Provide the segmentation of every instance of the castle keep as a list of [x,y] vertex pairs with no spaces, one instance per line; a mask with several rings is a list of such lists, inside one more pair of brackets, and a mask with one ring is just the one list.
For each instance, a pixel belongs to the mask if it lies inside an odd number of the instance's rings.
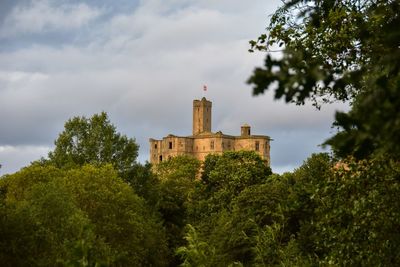
[[268,166],[270,165],[270,137],[262,135],[252,135],[250,126],[246,124],[241,127],[241,136],[235,136],[227,135],[219,131],[215,133],[211,132],[212,102],[203,97],[202,100],[193,100],[193,130],[191,136],[182,137],[170,134],[161,140],[157,140],[150,138],[150,163],[157,164],[162,161],[178,155],[191,155],[200,160],[203,161],[207,155],[212,153],[217,154],[221,154],[225,151],[234,151],[245,150],[254,151],[259,154]]

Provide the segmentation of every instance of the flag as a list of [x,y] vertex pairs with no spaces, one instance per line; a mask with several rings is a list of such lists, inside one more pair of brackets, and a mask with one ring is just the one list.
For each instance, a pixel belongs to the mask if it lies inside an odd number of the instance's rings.
[[207,86],[205,85],[203,85],[203,91],[207,91]]

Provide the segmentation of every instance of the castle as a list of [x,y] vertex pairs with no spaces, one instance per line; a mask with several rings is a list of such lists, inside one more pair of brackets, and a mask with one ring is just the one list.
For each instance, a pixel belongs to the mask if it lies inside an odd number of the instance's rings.
[[235,136],[227,135],[219,131],[215,133],[211,132],[211,116],[212,102],[203,97],[202,100],[193,100],[193,130],[192,135],[183,137],[170,134],[161,140],[149,139],[150,145],[150,163],[157,164],[162,161],[178,155],[191,155],[200,160],[203,161],[208,154],[221,154],[225,151],[232,151],[245,150],[254,151],[259,154],[268,166],[270,165],[270,145],[271,137],[262,135],[252,135],[250,126],[246,124],[241,127],[241,136]]

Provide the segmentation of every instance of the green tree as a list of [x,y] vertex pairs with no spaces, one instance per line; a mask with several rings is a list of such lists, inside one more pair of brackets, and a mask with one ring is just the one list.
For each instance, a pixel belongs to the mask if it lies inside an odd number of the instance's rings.
[[[400,33],[400,2],[389,0],[364,0],[360,1],[334,0],[289,0],[272,16],[268,35],[263,35],[251,42],[252,50],[262,50],[267,52],[264,68],[256,68],[248,82],[254,86],[254,93],[259,94],[271,88],[275,88],[275,97],[302,105],[309,98],[319,107],[323,103],[337,100],[350,101],[351,109],[348,113],[337,112],[335,124],[341,131],[326,142],[342,160],[334,166],[320,156],[314,157],[293,174],[295,181],[292,207],[298,214],[300,228],[293,243],[296,249],[322,265],[357,266],[397,266],[399,262],[399,238],[395,229],[399,228],[398,213],[398,166],[400,151],[400,119],[399,115],[400,97],[400,51],[399,47]],[[272,57],[273,47],[281,47],[282,57]],[[305,217],[298,211],[304,211]]]
[[398,266],[400,262],[400,235],[398,230],[400,226],[400,186],[399,182],[400,170],[398,162],[385,158],[373,158],[375,159],[358,161],[354,159],[349,159],[343,162],[341,166],[337,166],[329,180],[320,184],[314,194],[314,198],[317,204],[313,218],[314,229],[310,234],[315,247],[314,252],[318,254],[322,265],[356,266]]
[[174,252],[177,247],[181,246],[184,241],[184,228],[187,223],[188,217],[187,209],[189,204],[192,200],[192,196],[196,186],[199,182],[196,178],[200,169],[200,161],[195,158],[190,156],[183,155],[174,157],[155,166],[155,172],[159,180],[155,188],[157,196],[155,207],[161,214],[166,228],[171,254],[172,261],[171,265],[177,265],[179,261]]
[[133,139],[127,138],[126,136],[116,132],[115,126],[111,124],[106,113],[102,112],[101,114],[94,114],[91,118],[81,117],[75,117],[69,120],[65,123],[64,130],[59,136],[55,142],[55,150],[49,153],[50,162],[54,164],[58,167],[67,167],[81,166],[85,164],[99,165],[107,163],[112,164],[119,173],[125,177],[130,170],[134,167],[138,152],[138,146]]
[[[297,233],[290,230],[299,230],[289,225],[291,217],[291,209],[289,208],[290,190],[292,186],[286,176],[275,175],[271,175],[264,183],[252,185],[247,187],[231,200],[230,209],[224,209],[216,213],[212,214],[208,220],[212,222],[212,226],[207,228],[205,233],[203,228],[203,235],[211,246],[215,248],[215,254],[220,266],[227,265],[233,262],[240,262],[246,266],[254,264],[256,256],[261,254],[260,258],[270,265],[278,264],[281,260],[279,250],[285,247],[290,239],[291,235]],[[273,239],[269,239],[268,245],[262,246],[257,246],[260,239],[264,234],[266,229],[270,229],[273,225],[280,228],[275,233],[280,235]],[[256,246],[259,250],[255,250]]]
[[[311,98],[316,105],[333,100],[352,101],[352,110],[347,113],[336,113],[336,124],[342,131],[327,141],[339,156],[353,155],[361,159],[372,154],[388,154],[398,159],[400,152],[400,119],[398,110],[400,98],[400,51],[399,47],[400,31],[398,26],[400,22],[400,2],[392,0],[365,0],[359,1],[337,0],[289,0],[271,18],[268,35],[263,34],[256,40],[251,42],[252,50],[259,49],[267,52],[264,68],[256,68],[248,82],[254,86],[254,94],[259,94],[270,88],[275,88],[275,98],[284,98],[288,102],[303,104],[305,100]],[[282,57],[272,57],[273,47],[282,47]]]
[[288,224],[291,233],[296,233],[296,241],[301,251],[305,255],[309,255],[313,256],[316,252],[315,243],[312,237],[315,230],[315,211],[318,206],[322,204],[316,196],[318,191],[325,190],[325,186],[332,178],[334,174],[335,163],[327,153],[321,153],[317,154],[312,154],[309,158],[304,161],[302,165],[291,174],[293,184],[291,188],[291,193],[288,198],[287,208],[289,209],[290,216]]
[[0,190],[2,194],[0,205],[0,233],[2,237],[0,241],[0,262],[8,263],[12,266],[55,266],[80,264],[88,266],[103,263],[113,266],[165,266],[167,262],[167,246],[165,234],[160,218],[147,205],[144,200],[137,196],[130,187],[118,177],[118,173],[110,164],[99,167],[87,165],[73,169],[59,169],[51,165],[42,166],[37,163],[14,174],[6,176],[0,180]]
[[53,167],[43,168],[34,166],[0,179],[0,187],[4,193],[4,200],[0,208],[0,237],[0,261],[3,266],[61,266],[60,259],[74,259],[73,247],[80,239],[90,244],[96,244],[93,253],[98,260],[105,256],[102,252],[102,245],[95,241],[95,236],[90,226],[90,222],[86,214],[79,209],[72,199],[72,195],[65,188],[61,173]]
[[266,166],[264,161],[254,152],[250,151],[238,151],[236,152],[226,152],[221,155],[208,155],[205,160],[204,165],[204,170],[202,174],[202,182],[204,186],[204,191],[201,192],[207,200],[208,204],[206,205],[211,209],[207,212],[211,213],[223,208],[228,208],[231,201],[235,197],[243,190],[247,187],[252,185],[264,183],[269,175],[272,173],[270,168]]
[[144,164],[137,163],[128,173],[125,177],[125,181],[134,189],[135,193],[146,200],[151,206],[155,206],[158,197],[157,192],[157,188],[159,181],[157,175],[153,173],[152,169],[152,165],[147,162]]
[[102,167],[96,167],[87,165],[80,168],[67,171],[66,176],[66,187],[72,192],[73,198],[82,211],[84,211],[94,226],[94,231],[109,247],[113,265],[126,266],[134,264],[138,266],[165,266],[167,257],[166,242],[165,232],[162,227],[160,219],[146,204],[143,199],[137,196],[130,187],[119,178],[117,173],[109,164]]
[[182,179],[188,180],[190,181],[194,181],[199,172],[200,165],[200,161],[195,158],[191,156],[185,155],[181,155],[169,159],[169,160],[161,162],[155,169],[156,174],[158,175],[159,179],[163,180]]
[[182,266],[187,267],[196,266],[203,267],[210,266],[214,266],[213,259],[214,259],[215,249],[211,247],[208,243],[200,240],[198,234],[196,230],[192,225],[188,224],[187,226],[187,232],[185,236],[185,240],[187,241],[187,245],[178,248],[176,252],[183,260]]
[[[244,263],[248,261],[248,252],[252,249],[247,234],[254,229],[254,222],[250,222],[247,217],[246,219],[235,217],[237,220],[233,219],[235,204],[236,199],[249,188],[260,186],[266,184],[271,171],[256,153],[247,151],[239,151],[237,152],[227,152],[220,155],[208,155],[203,165],[203,169],[202,178],[193,190],[193,194],[190,202],[188,202],[188,222],[195,228],[191,229],[187,236],[191,240],[188,244],[179,249],[187,264],[195,262],[204,262],[206,255],[210,257],[206,266],[235,266],[240,261]],[[210,246],[202,246],[205,242]],[[192,238],[195,229],[196,236]]]
[[[322,189],[333,173],[333,166],[331,158],[326,154],[314,154],[298,169],[294,173],[276,174],[265,176],[266,166],[254,164],[248,159],[253,157],[234,152],[235,156],[229,155],[229,160],[220,160],[224,155],[210,155],[205,162],[203,174],[206,178],[202,187],[196,188],[194,200],[192,204],[193,212],[189,217],[197,233],[192,245],[188,244],[179,252],[184,252],[187,261],[204,261],[201,252],[209,256],[209,266],[227,266],[236,262],[240,262],[245,266],[310,266],[317,262],[315,241],[312,237],[315,231],[315,211],[318,202],[314,199],[315,192]],[[233,172],[243,175],[234,182],[242,188],[235,194],[229,194],[225,202],[221,201],[221,194],[225,196],[222,192],[231,190],[229,182],[222,183],[229,177],[234,177]],[[207,184],[218,180],[217,172],[223,178],[215,187],[214,183],[208,189]],[[193,245],[204,243],[208,245],[200,247],[205,249],[198,252]],[[228,175],[225,171],[230,169],[228,163],[232,164],[232,174]],[[258,177],[250,180],[249,172]],[[194,233],[188,233],[191,238]]]

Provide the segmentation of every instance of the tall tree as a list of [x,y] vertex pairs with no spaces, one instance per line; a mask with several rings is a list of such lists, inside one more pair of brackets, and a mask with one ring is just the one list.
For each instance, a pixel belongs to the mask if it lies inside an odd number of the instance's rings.
[[[343,130],[327,142],[339,156],[353,155],[361,159],[372,154],[390,154],[398,159],[400,154],[400,73],[400,27],[400,2],[393,0],[362,0],[358,1],[346,0],[289,0],[272,16],[267,35],[263,34],[256,40],[250,42],[252,46],[251,51],[260,50],[267,52],[264,68],[256,68],[248,82],[254,86],[254,94],[259,94],[270,88],[275,88],[275,97],[302,105],[306,99],[312,99],[316,105],[334,100],[351,101],[352,109],[347,113],[336,113],[336,124]],[[282,57],[272,57],[272,50],[277,47],[282,47]]]
[[91,118],[81,117],[75,117],[69,120],[65,124],[65,129],[59,136],[55,142],[56,147],[49,155],[50,161],[58,167],[67,167],[80,166],[86,164],[91,164],[98,165],[110,162],[119,173],[124,175],[134,167],[138,152],[138,146],[133,139],[127,137],[116,132],[115,126],[111,124],[106,113],[102,112],[101,114],[94,114]]
[[[184,241],[183,231],[188,219],[187,211],[187,207],[192,200],[192,196],[196,186],[200,181],[196,180],[196,176],[199,172],[200,166],[200,161],[193,157],[185,155],[181,155],[172,158],[157,165],[154,169],[159,181],[154,187],[157,197],[155,205],[156,209],[161,213],[165,227],[167,231],[169,246],[172,251],[182,244]],[[171,254],[171,266],[177,266],[180,262],[178,258]]]
[[32,165],[16,173],[3,177],[0,181],[0,258],[1,266],[62,266],[61,262],[68,266],[100,266],[95,263],[105,263],[109,266],[167,266],[167,250],[165,233],[157,214],[150,210],[142,198],[138,197],[128,185],[119,178],[117,173],[111,165],[107,165],[99,167],[88,165],[68,170],[57,168],[50,165],[46,166]]
[[212,212],[229,207],[232,200],[246,188],[253,185],[264,183],[267,179],[268,176],[272,174],[271,169],[265,165],[265,163],[258,154],[252,151],[239,151],[235,152],[229,151],[224,153],[221,155],[208,155],[205,160],[204,165],[204,170],[202,174],[202,179],[205,189],[203,198],[207,199],[209,211]]
[[81,168],[69,170],[66,174],[66,186],[71,193],[72,191],[73,198],[81,210],[86,214],[95,227],[95,233],[104,240],[105,243],[109,245],[111,256],[113,261],[112,265],[119,266],[129,266],[133,265],[142,266],[166,266],[166,239],[164,230],[158,217],[146,204],[144,200],[135,194],[130,186],[129,186],[119,178],[115,170],[109,165],[103,166],[99,168],[93,166],[87,165]]
[[4,176],[0,181],[0,190],[3,194],[0,206],[0,234],[1,238],[0,245],[0,261],[3,266],[60,266],[57,260],[74,259],[74,244],[82,240],[89,246],[93,245],[96,249],[91,251],[94,257],[100,261],[105,251],[100,242],[96,242],[88,218],[74,203],[71,195],[65,187],[65,183],[61,180],[62,171],[52,166],[43,167],[31,166],[11,175]]

